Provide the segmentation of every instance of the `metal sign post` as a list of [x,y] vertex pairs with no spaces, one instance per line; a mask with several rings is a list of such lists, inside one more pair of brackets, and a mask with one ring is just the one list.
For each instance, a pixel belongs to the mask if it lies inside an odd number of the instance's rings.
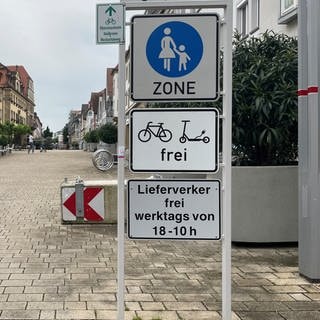
[[[125,220],[124,216],[125,210],[125,180],[124,169],[125,147],[125,70],[125,42],[119,44],[119,67],[118,71],[119,73],[118,92],[119,96],[118,111],[118,164],[117,168],[118,180],[118,206],[117,237],[118,241],[117,274],[117,304],[118,320],[124,320],[124,310],[125,282],[125,234],[124,236]],[[124,14],[124,21],[125,19],[125,12]]]
[[231,282],[231,192],[232,184],[231,179],[232,169],[231,165],[232,149],[232,55],[233,9],[232,0],[228,0],[224,11],[226,24],[224,30],[223,41],[224,45],[223,52],[223,88],[224,92],[223,99],[223,165],[224,165],[222,173],[223,179],[223,227],[222,250],[222,312],[223,320],[231,320],[232,315],[231,308],[232,303]]
[[[222,175],[222,232],[221,236],[222,246],[222,320],[231,320],[231,145],[232,109],[232,30],[233,26],[232,17],[233,5],[232,0],[209,0],[189,1],[173,0],[160,1],[134,1],[128,0],[119,2],[124,6],[123,18],[125,22],[125,10],[140,10],[172,8],[179,9],[219,8],[224,10],[224,23],[223,49],[224,61],[223,84],[223,148]],[[118,223],[117,227],[118,249],[117,263],[118,267],[117,280],[117,320],[124,320],[124,290],[125,286],[124,275],[124,228],[125,224],[124,215],[125,192],[124,183],[125,126],[125,40],[115,37],[119,46],[119,74],[118,91],[119,95],[118,126]],[[161,87],[165,96],[173,88],[179,91],[183,90],[189,96],[185,98],[181,94],[178,100],[189,100],[191,95],[197,100],[213,100],[217,98],[219,93],[218,82],[214,83],[212,92],[204,94],[197,90],[192,79],[185,81],[184,87],[179,83],[173,85],[167,84]],[[176,52],[181,58],[178,69],[178,76],[182,75],[182,70],[187,68],[188,60],[187,51],[181,43]],[[201,27],[195,22],[178,21],[184,23],[183,28],[191,27],[191,31],[199,32],[198,45],[206,38],[202,35]],[[112,16],[106,19],[101,31],[106,30],[105,27],[113,23],[112,17],[114,10],[110,9],[111,4],[103,13]],[[106,37],[112,38],[112,31],[106,33],[99,39],[106,43],[113,43],[106,41]],[[218,52],[212,47],[210,52],[215,54],[218,59]],[[155,38],[150,34],[151,41],[158,39],[155,33]],[[175,153],[175,160],[180,159],[180,155]],[[174,97],[170,96],[163,100],[169,101]],[[196,57],[195,49],[191,54]],[[170,64],[166,63],[167,72]],[[197,70],[199,64],[192,69]],[[176,24],[173,29],[178,30]],[[152,65],[152,58],[148,63]],[[146,96],[140,99],[145,100]],[[153,70],[157,70],[156,65]],[[214,76],[217,77],[217,71]],[[210,219],[209,215],[205,217]],[[190,229],[194,233],[194,229]]]

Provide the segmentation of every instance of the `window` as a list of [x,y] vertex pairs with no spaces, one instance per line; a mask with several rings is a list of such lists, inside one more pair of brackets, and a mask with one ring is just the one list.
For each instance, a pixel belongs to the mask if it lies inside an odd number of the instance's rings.
[[260,11],[259,0],[243,0],[237,2],[237,28],[239,33],[243,36],[245,36],[256,31],[259,27],[259,13]]
[[282,14],[289,10],[293,9],[294,5],[295,5],[295,1],[293,0],[281,0],[281,12]]
[[240,2],[237,7],[237,28],[239,33],[243,36],[247,35],[248,33],[248,1],[246,0]]
[[296,18],[297,14],[297,10],[298,0],[280,0],[280,15],[279,22],[280,24],[284,24],[289,22],[295,18]]

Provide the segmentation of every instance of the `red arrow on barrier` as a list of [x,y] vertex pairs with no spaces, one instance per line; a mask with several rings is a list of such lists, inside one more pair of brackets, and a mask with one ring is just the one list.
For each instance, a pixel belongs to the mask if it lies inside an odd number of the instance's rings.
[[[100,192],[100,191],[104,189],[100,187],[88,187],[83,190],[84,209],[84,219],[88,221],[102,221],[103,217],[98,214],[89,204]],[[76,216],[76,193],[74,192],[63,204],[72,214]]]

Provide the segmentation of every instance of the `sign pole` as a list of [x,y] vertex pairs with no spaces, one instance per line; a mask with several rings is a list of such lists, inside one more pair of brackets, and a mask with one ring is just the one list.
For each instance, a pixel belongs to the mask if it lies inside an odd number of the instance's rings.
[[320,203],[319,184],[320,159],[319,136],[319,81],[320,67],[319,61],[320,43],[318,37],[320,26],[318,19],[318,13],[320,9],[319,1],[315,0],[310,0],[306,1],[299,1],[298,11],[299,17],[299,40],[298,44],[299,62],[298,100],[299,106],[299,213],[299,272],[309,279],[320,280],[320,257],[318,248],[319,238],[319,227],[320,223],[319,214]]
[[118,112],[118,152],[117,150],[118,162],[117,170],[118,178],[118,208],[117,239],[118,237],[117,264],[118,268],[117,273],[117,309],[118,313],[117,320],[124,320],[124,300],[125,274],[124,270],[125,260],[125,252],[124,229],[125,225],[124,212],[125,193],[124,178],[124,168],[125,146],[125,42],[119,44],[119,72],[118,91],[119,95]]
[[223,320],[231,320],[231,301],[232,303],[231,292],[231,185],[231,157],[232,135],[232,30],[233,12],[232,1],[228,0],[225,10],[225,18],[226,24],[224,30],[224,46],[223,53],[224,57],[223,62],[223,88],[224,92],[223,99],[223,164],[224,164],[222,172],[223,182],[223,226],[222,249],[222,316]]

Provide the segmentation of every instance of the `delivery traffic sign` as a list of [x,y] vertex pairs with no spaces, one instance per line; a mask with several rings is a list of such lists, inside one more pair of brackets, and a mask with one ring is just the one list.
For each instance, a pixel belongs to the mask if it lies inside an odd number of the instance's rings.
[[190,15],[169,15],[133,16],[131,27],[131,68],[131,99],[137,101],[168,101],[179,100],[183,101],[196,100],[216,100],[219,96],[219,19],[217,14],[192,14]]
[[132,239],[192,239],[219,240],[221,236],[220,201],[220,180],[149,180],[128,180],[128,237]]

